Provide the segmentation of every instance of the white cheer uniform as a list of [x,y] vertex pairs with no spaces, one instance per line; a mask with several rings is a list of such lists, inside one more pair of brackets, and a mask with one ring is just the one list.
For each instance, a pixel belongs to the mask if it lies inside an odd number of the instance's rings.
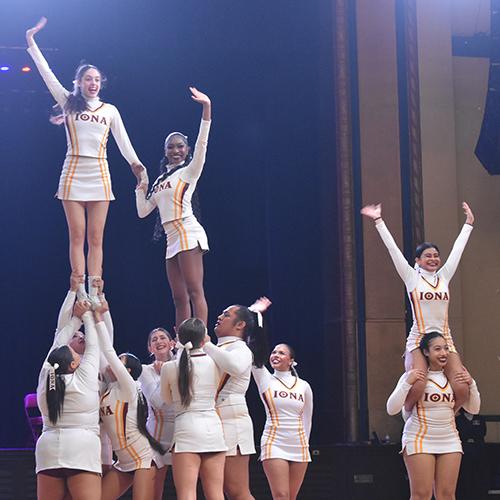
[[[406,451],[407,455],[422,453],[435,454],[441,454],[458,452],[462,453],[462,445],[456,427],[454,409],[455,399],[452,387],[443,371],[429,371],[424,394],[413,408],[405,424],[402,439],[402,452]],[[412,386],[406,382],[407,374],[401,376],[395,389],[387,401],[387,412],[393,416],[403,410],[406,398]],[[463,408],[472,415],[480,412],[480,395],[474,380],[469,389],[469,397]]]
[[143,218],[150,214],[156,207],[159,211],[161,222],[166,233],[167,241],[166,260],[174,257],[177,253],[199,247],[204,251],[208,251],[208,241],[205,231],[193,213],[191,199],[204,166],[211,122],[202,119],[192,159],[188,165],[182,164],[175,166],[157,178],[151,189],[151,194],[148,198],[142,189],[136,189],[136,201],[138,216]]
[[100,417],[104,428],[111,441],[112,448],[117,457],[117,461],[112,465],[118,470],[124,472],[131,472],[139,469],[150,468],[153,458],[153,451],[148,440],[138,429],[137,412],[137,402],[140,388],[118,357],[109,340],[109,336],[104,322],[100,322],[96,326],[102,351],[112,370],[117,380],[109,384],[100,398]]
[[[86,333],[86,349],[79,366],[73,373],[61,375],[66,385],[63,410],[55,425],[49,421],[46,391],[48,368],[48,363],[44,363],[40,372],[37,390],[37,402],[43,418],[43,432],[36,444],[35,454],[36,458],[36,473],[51,469],[66,468],[101,473],[101,448],[99,436],[99,404],[98,385],[99,351],[97,336],[91,312],[86,312],[83,317]],[[73,318],[67,325],[58,332],[49,353],[55,348],[68,343],[79,326],[78,318]]]
[[215,399],[219,382],[221,378],[221,372],[213,360],[200,349],[191,349],[192,389],[192,400],[187,408],[182,405],[178,387],[179,358],[164,364],[161,370],[161,394],[164,401],[168,404],[173,404],[175,409],[175,418],[172,451],[177,453],[184,452],[200,453],[209,452],[221,452],[227,450],[221,420],[215,409]]
[[443,335],[448,345],[450,352],[456,353],[448,322],[448,310],[450,295],[449,284],[456,270],[473,227],[468,224],[464,225],[455,243],[445,264],[436,272],[426,271],[418,266],[414,267],[409,264],[399,249],[384,222],[379,222],[376,227],[383,241],[387,248],[399,275],[405,284],[412,308],[413,323],[405,345],[408,353],[418,348],[421,340],[425,334],[436,331]]
[[[36,65],[48,89],[58,104],[63,109],[67,141],[67,152],[59,182],[57,197],[62,200],[87,201],[107,201],[115,199],[112,190],[110,174],[107,159],[107,142],[110,130],[115,139],[121,153],[129,164],[139,164],[140,162],[131,144],[119,112],[116,107],[110,104],[101,102],[98,98],[87,99],[87,110],[77,113],[66,114],[64,110],[70,92],[61,85],[51,70],[46,60],[38,47],[35,45],[27,49]],[[142,175],[147,181],[147,175],[144,168]]]
[[225,439],[228,449],[226,456],[236,456],[239,449],[240,455],[249,455],[255,453],[253,423],[249,413],[245,397],[250,382],[253,357],[252,353],[245,342],[240,337],[227,336],[218,339],[218,344],[206,343],[202,349],[214,360],[219,368],[224,372],[217,389],[216,404],[217,411],[222,421]]
[[[162,445],[165,450],[169,450],[171,446],[174,432],[175,411],[173,405],[166,404],[161,397],[160,382],[160,376],[155,370],[152,364],[148,365],[143,365],[143,370],[138,382],[141,382],[142,391],[146,398],[148,403],[148,417],[146,426],[151,435]],[[157,467],[161,468],[172,463],[171,453],[168,451],[163,455],[154,451],[153,459]]]
[[260,460],[273,459],[277,458],[295,462],[307,462],[311,461],[309,449],[309,439],[312,423],[313,399],[312,390],[307,382],[293,375],[289,371],[285,372],[275,371],[272,375],[265,367],[259,368],[253,366],[252,372],[266,411],[266,423],[261,439],[261,451]]

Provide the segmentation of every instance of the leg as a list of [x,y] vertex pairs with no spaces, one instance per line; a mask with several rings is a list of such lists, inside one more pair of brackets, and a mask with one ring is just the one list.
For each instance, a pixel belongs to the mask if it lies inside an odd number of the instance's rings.
[[[408,371],[412,369],[419,369],[426,373],[428,368],[426,360],[420,349],[416,349],[410,352],[406,350],[405,355],[405,370]],[[413,407],[422,397],[425,389],[426,382],[417,381],[410,390],[406,399],[405,409],[410,412]]]
[[458,479],[462,454],[460,453],[447,453],[449,454],[437,455],[436,460],[435,483],[435,496],[436,500],[455,500],[455,492]]
[[159,469],[155,468],[154,492],[153,499],[156,500],[162,500],[163,496],[164,485],[168,469],[168,466],[165,466]]
[[237,456],[226,456],[224,472],[224,492],[229,500],[254,500],[249,488],[249,455],[241,455],[238,449]]
[[297,497],[305,476],[306,471],[308,466],[308,462],[290,462],[290,500],[296,500]]
[[203,284],[203,278],[204,274],[203,267],[203,251],[199,248],[178,253],[179,264],[193,309],[193,316],[199,318],[206,324],[208,320],[208,308],[204,293]]
[[410,500],[431,500],[433,492],[433,486],[435,471],[436,460],[434,455],[428,454],[420,454],[408,455],[404,452],[403,456],[410,482],[410,487],[411,495]]
[[455,397],[455,405],[454,410],[458,411],[467,400],[469,395],[469,386],[465,383],[456,383],[455,378],[457,373],[463,371],[463,366],[459,354],[456,352],[449,352],[448,361],[445,367],[445,373],[453,389]]
[[151,500],[153,497],[155,477],[156,468],[154,466],[147,469],[139,469],[135,471],[133,483],[133,500]]
[[289,488],[290,482],[290,469],[288,461],[281,459],[268,459],[261,461],[271,490],[273,500],[290,500],[290,492]]
[[102,495],[101,500],[115,500],[128,490],[133,483],[134,479],[133,475],[121,472],[114,468],[113,468],[102,478]]
[[178,327],[182,321],[191,317],[191,309],[189,301],[189,297],[182,273],[179,266],[178,255],[173,257],[173,258],[166,260],[166,264],[167,276],[171,290],[172,296],[174,302],[176,318],[176,327]]
[[221,452],[217,453],[205,453],[201,455],[201,459],[200,476],[203,488],[204,495],[207,500],[224,500],[223,484],[224,480],[225,452]]
[[65,497],[66,488],[65,479],[63,478],[54,477],[41,473],[37,473],[37,500],[61,500]]
[[73,500],[93,500],[101,498],[101,478],[99,474],[88,472],[82,472],[70,477],[67,480],[68,489],[71,495]]
[[197,496],[196,492],[198,476],[201,464],[201,458],[199,454],[193,453],[180,453],[172,452],[173,468],[173,475],[176,492],[178,500],[196,500]]
[[85,259],[84,248],[86,223],[85,216],[85,204],[82,202],[63,200],[62,202],[66,217],[69,234],[69,253],[71,269],[73,274],[80,276],[85,274]]
[[102,276],[103,252],[103,236],[109,205],[109,201],[96,201],[92,202],[87,202],[88,227],[87,230],[88,254],[87,262],[88,266],[88,272],[89,276]]

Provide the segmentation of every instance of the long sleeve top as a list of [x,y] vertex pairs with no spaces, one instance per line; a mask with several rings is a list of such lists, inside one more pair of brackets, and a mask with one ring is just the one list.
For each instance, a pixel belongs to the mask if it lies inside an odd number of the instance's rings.
[[[136,164],[140,162],[128,136],[118,109],[112,105],[101,101],[97,98],[87,99],[88,109],[80,113],[64,114],[67,143],[67,156],[81,156],[102,159],[107,159],[107,150],[106,146],[110,130],[122,155],[129,164]],[[36,44],[28,48],[28,52],[33,60],[50,93],[63,110],[68,99],[70,92],[62,86],[50,68],[46,60]]]
[[229,336],[218,339],[217,347],[210,342],[204,345],[203,349],[216,363],[223,372],[218,388],[217,393],[216,406],[218,407],[239,404],[246,404],[245,395],[248,389],[251,377],[251,371],[253,358],[252,353],[245,342],[241,338]]
[[[63,411],[56,424],[52,424],[48,417],[48,409],[46,399],[46,384],[49,366],[46,358],[40,372],[37,390],[37,402],[43,417],[44,429],[53,428],[79,428],[84,427],[99,432],[99,417],[98,412],[99,404],[98,385],[99,349],[94,321],[91,312],[86,312],[83,317],[86,333],[86,349],[79,366],[73,373],[63,375],[66,386]],[[49,353],[55,348],[68,343],[75,331],[71,322],[57,333]]]
[[136,205],[139,218],[143,218],[150,214],[154,209],[158,207],[162,224],[187,217],[193,214],[191,199],[197,183],[201,175],[205,161],[209,133],[211,122],[202,119],[192,160],[186,165],[182,164],[159,176],[152,186],[149,199],[142,189],[136,189]]
[[423,334],[435,331],[444,334],[450,334],[448,319],[448,309],[450,296],[449,283],[455,273],[473,227],[465,223],[455,242],[446,263],[436,272],[429,272],[418,267],[414,267],[409,264],[395,242],[384,222],[380,222],[376,227],[384,244],[387,248],[399,275],[405,284],[412,308],[413,324],[410,333]]

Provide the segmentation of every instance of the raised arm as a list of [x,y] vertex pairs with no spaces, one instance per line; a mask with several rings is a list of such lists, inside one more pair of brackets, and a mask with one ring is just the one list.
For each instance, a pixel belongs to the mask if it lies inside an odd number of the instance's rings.
[[391,258],[395,266],[396,270],[408,289],[412,288],[412,280],[414,279],[416,272],[414,268],[410,266],[406,259],[398,247],[391,234],[387,228],[382,218],[382,208],[381,203],[377,205],[367,205],[361,209],[361,213],[375,222],[375,226],[382,240],[389,252]]
[[265,392],[269,385],[271,378],[271,374],[265,366],[258,368],[254,365],[252,368],[252,375],[258,387],[259,393]]
[[208,142],[208,138],[211,122],[211,102],[209,97],[205,94],[201,92],[194,87],[189,87],[192,94],[192,99],[203,106],[202,118],[198,135],[192,159],[188,166],[184,168],[181,176],[183,180],[189,183],[192,183],[197,181],[201,175],[205,161]]
[[64,327],[70,322],[73,315],[73,309],[75,302],[76,298],[76,294],[79,284],[84,282],[83,276],[77,276],[71,273],[70,280],[70,289],[68,292],[59,312],[58,318],[57,322],[56,333]]
[[44,28],[47,22],[46,18],[42,17],[35,26],[26,31],[26,38],[28,46],[28,52],[32,58],[38,70],[48,89],[58,104],[63,108],[66,103],[69,91],[65,89],[57,79],[51,70],[46,60],[36,44],[34,37],[38,32]]
[[390,415],[395,415],[403,410],[406,398],[413,384],[417,381],[426,381],[426,376],[424,372],[417,369],[413,369],[401,376],[396,387],[388,399],[386,405],[387,413]]
[[455,242],[446,262],[440,270],[439,274],[449,281],[450,281],[455,273],[468,240],[473,228],[474,216],[470,208],[466,202],[463,202],[462,205],[466,218],[464,225]]
[[220,370],[227,373],[232,376],[238,376],[244,373],[252,364],[252,354],[251,352],[242,341],[238,341],[236,345],[239,346],[229,351],[224,349],[213,344],[208,338],[203,347],[204,352],[211,357]]

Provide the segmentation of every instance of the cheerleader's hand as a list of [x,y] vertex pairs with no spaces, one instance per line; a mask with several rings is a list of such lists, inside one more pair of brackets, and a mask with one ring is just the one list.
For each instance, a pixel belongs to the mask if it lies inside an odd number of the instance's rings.
[[258,312],[263,313],[269,308],[272,304],[271,300],[264,296],[263,296],[258,299],[250,306],[249,307],[250,310],[256,313]]
[[408,370],[406,377],[406,382],[411,385],[415,384],[418,381],[424,382],[426,379],[426,374],[421,370],[417,369],[413,369],[409,371]]
[[149,180],[146,168],[142,164],[138,163],[131,164],[131,169],[137,180],[136,189],[140,189],[147,193],[149,182]]
[[47,18],[42,16],[35,26],[31,28],[26,31],[26,38],[27,42],[30,47],[34,44],[34,35],[44,28],[47,23]]
[[80,284],[84,284],[84,275],[77,275],[73,273],[71,273],[70,278],[70,290],[74,292],[78,290]]
[[473,213],[468,204],[464,201],[462,204],[462,207],[466,216],[466,221],[464,222],[470,225],[473,225],[475,219]]
[[211,101],[209,97],[205,94],[194,87],[189,87],[189,91],[190,90],[192,95],[191,96],[194,101],[205,106],[206,105],[211,105]]
[[462,371],[455,374],[455,380],[457,383],[468,384],[466,385],[471,385],[473,381],[472,377],[465,367],[464,366]]
[[98,296],[104,295],[103,294],[104,284],[102,277],[95,277],[92,281],[92,285],[97,288],[97,292]]
[[74,306],[73,311],[73,315],[81,319],[82,319],[82,317],[86,312],[90,311],[90,304],[86,301],[77,301]]
[[360,210],[361,214],[373,219],[380,219],[382,215],[382,209],[381,204],[377,204],[375,205],[367,205]]

